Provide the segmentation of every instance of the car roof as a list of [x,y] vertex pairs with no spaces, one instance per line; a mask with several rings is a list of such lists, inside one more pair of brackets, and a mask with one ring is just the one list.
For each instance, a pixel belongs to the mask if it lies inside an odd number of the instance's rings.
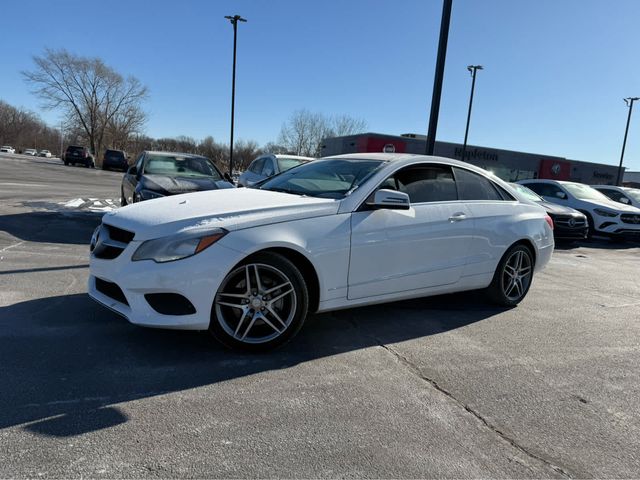
[[316,159],[313,157],[302,156],[285,154],[270,154],[274,157],[278,159],[281,158],[286,158],[302,160],[307,160],[311,161]]
[[[449,165],[462,167],[474,170],[484,170],[469,163],[449,158],[431,155],[427,155],[407,153],[395,153],[371,152],[369,153],[359,153],[347,154],[325,157],[322,159],[335,159],[340,158],[356,160],[380,160],[386,162],[413,161],[419,161],[436,162]],[[483,171],[486,173],[490,173],[485,170]]]
[[163,151],[145,151],[145,154],[149,154],[161,156],[175,156],[195,158],[208,158],[202,155],[190,153],[175,152]]

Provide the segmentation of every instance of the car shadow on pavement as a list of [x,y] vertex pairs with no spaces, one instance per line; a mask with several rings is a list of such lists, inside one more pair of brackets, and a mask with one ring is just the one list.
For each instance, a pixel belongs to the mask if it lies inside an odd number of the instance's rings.
[[563,251],[577,249],[581,247],[609,250],[619,250],[636,248],[640,248],[640,241],[628,240],[624,241],[622,240],[610,239],[602,237],[598,237],[596,238],[573,241],[564,241],[560,240],[555,242],[555,249]]
[[273,370],[283,369],[316,359],[361,349],[438,334],[488,318],[503,310],[487,306],[479,294],[469,293],[413,300],[313,316],[300,333],[288,346],[267,354],[244,354],[223,349],[205,333],[147,329],[134,326],[111,312],[96,305],[84,294],[35,299],[0,308],[0,381],[3,393],[0,397],[0,429],[16,426],[38,434],[59,437],[73,436],[114,426],[128,421],[127,415],[118,407],[119,403],[190,389]]
[[48,243],[53,243],[87,245],[90,243],[92,232],[101,222],[104,212],[72,212],[68,213],[50,212],[29,212],[9,215],[0,215],[0,231],[4,231],[22,241]]

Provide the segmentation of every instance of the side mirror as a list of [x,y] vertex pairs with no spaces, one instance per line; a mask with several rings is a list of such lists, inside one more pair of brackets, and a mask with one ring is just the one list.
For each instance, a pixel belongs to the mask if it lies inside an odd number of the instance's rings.
[[128,171],[126,172],[130,175],[138,176],[137,175],[137,168],[134,164],[133,166],[129,167]]
[[397,209],[408,210],[410,207],[410,201],[409,196],[405,193],[393,190],[385,189],[380,189],[373,193],[369,198],[365,204],[374,209]]
[[555,193],[556,197],[557,197],[561,199],[567,199],[567,197],[566,193],[562,192],[563,191],[559,191]]
[[630,200],[626,197],[621,197],[619,200],[620,203],[626,204],[630,204]]

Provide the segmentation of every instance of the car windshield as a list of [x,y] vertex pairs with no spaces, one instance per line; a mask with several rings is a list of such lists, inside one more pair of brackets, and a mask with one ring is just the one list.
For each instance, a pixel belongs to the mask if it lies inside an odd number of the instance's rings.
[[342,199],[369,178],[373,173],[384,161],[376,160],[331,159],[312,162],[305,164],[274,177],[261,184],[260,189],[324,198]]
[[203,177],[213,177],[214,180],[220,180],[221,176],[211,161],[204,157],[200,157],[160,155],[148,155],[144,169],[144,174],[153,174],[174,176]]
[[530,189],[523,185],[515,183],[509,184],[519,193],[523,195],[527,199],[537,202],[541,202],[545,200]]
[[593,200],[600,201],[604,200],[610,202],[611,200],[606,196],[600,192],[589,186],[581,184],[575,183],[563,183],[562,186],[568,190],[572,195],[579,199],[584,200]]
[[280,172],[283,172],[297,166],[302,164],[308,162],[308,160],[298,159],[292,158],[282,157],[277,159],[278,165]]
[[640,189],[629,188],[625,188],[624,191],[625,195],[626,195],[632,198],[635,202],[640,202]]

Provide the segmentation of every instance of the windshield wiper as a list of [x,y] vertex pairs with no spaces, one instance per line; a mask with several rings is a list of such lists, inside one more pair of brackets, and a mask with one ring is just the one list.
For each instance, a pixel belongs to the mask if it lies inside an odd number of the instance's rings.
[[277,192],[285,193],[302,196],[307,196],[307,195],[297,191],[281,187],[273,187],[265,189],[266,190]]

